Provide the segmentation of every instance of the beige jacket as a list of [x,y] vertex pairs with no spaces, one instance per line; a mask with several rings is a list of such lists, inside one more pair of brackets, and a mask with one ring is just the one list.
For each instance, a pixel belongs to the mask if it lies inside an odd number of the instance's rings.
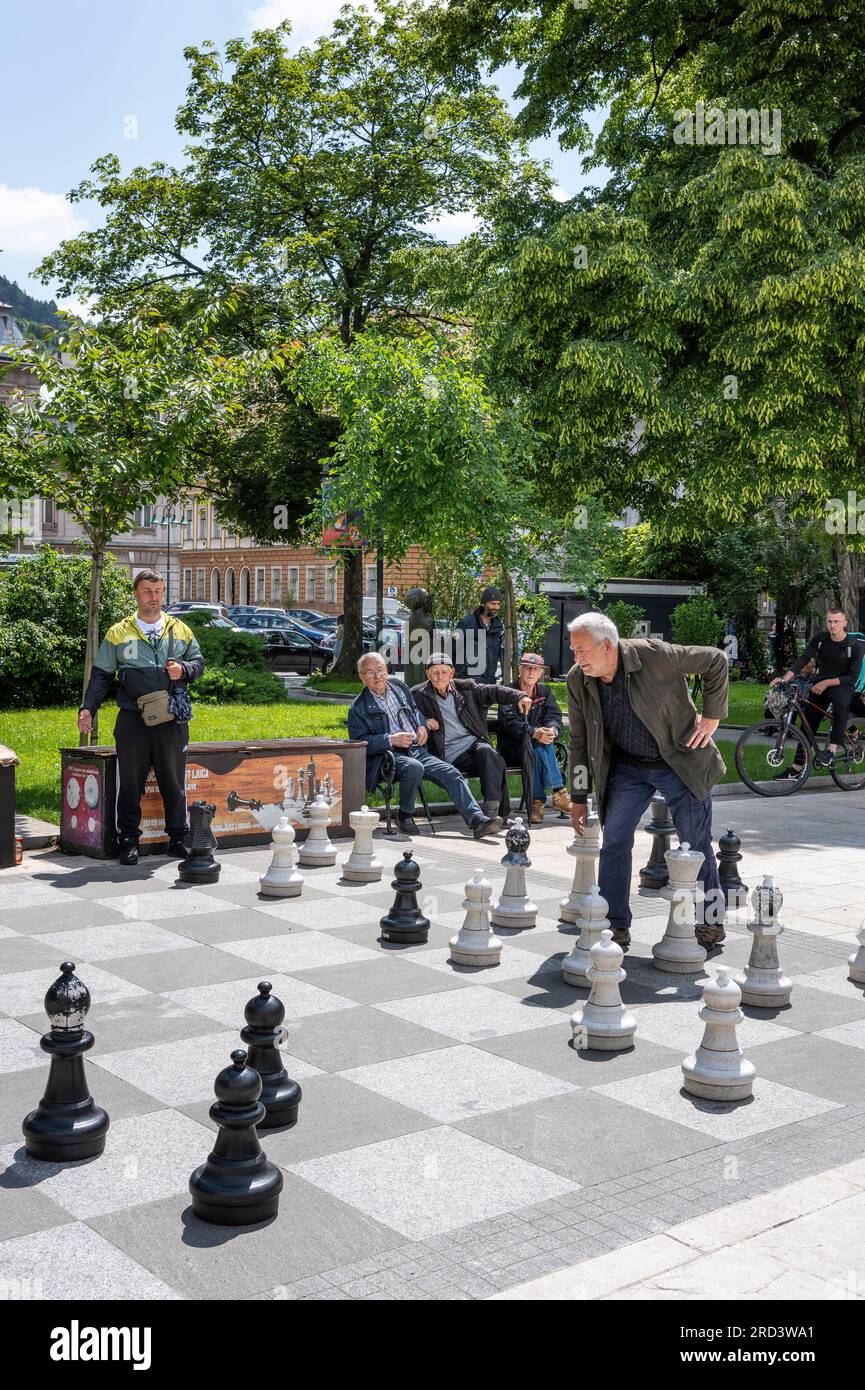
[[[686,745],[699,718],[686,683],[686,675],[703,675],[703,716],[722,720],[727,714],[728,664],[725,653],[715,648],[670,644],[657,639],[620,639],[619,648],[632,709],[655,738],[663,758],[698,799],[704,798],[725,773],[725,764],[714,742],[695,750]],[[566,677],[570,736],[570,776],[572,800],[583,803],[593,787],[597,797],[599,814],[603,822],[610,765],[610,746],[604,727],[597,679],[585,677],[575,664]]]

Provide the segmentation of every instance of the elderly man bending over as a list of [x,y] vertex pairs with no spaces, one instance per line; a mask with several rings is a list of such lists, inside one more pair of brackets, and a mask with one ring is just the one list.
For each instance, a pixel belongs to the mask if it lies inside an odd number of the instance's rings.
[[415,799],[419,783],[425,778],[445,788],[477,840],[501,828],[502,821],[484,814],[471,792],[465,778],[451,765],[433,756],[427,748],[428,730],[409,687],[396,677],[389,677],[384,659],[378,653],[366,653],[358,660],[358,672],[365,686],[349,709],[347,718],[349,738],[366,742],[366,786],[373,791],[379,783],[381,765],[385,751],[391,749],[395,757],[399,787],[398,825],[405,834],[419,834],[419,829],[414,819]]
[[[575,664],[566,675],[570,732],[571,819],[576,834],[581,834],[586,818],[587,793],[594,784],[604,833],[599,866],[600,893],[607,899],[614,937],[621,946],[629,945],[631,916],[629,899],[634,832],[656,789],[664,795],[680,839],[705,856],[699,874],[705,896],[698,908],[697,940],[708,949],[724,940],[724,904],[712,839],[711,787],[722,778],[726,767],[711,737],[727,712],[728,665],[725,654],[716,648],[677,645],[651,639],[621,639],[612,621],[601,613],[585,613],[567,625]],[[685,680],[690,673],[703,675],[703,714],[698,716]]]

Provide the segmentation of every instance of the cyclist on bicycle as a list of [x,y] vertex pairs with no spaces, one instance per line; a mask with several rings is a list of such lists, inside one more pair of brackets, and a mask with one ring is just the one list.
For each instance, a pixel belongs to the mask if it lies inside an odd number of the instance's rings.
[[[854,689],[865,653],[863,643],[849,636],[847,619],[842,609],[831,609],[826,614],[826,629],[813,637],[800,656],[782,678],[777,676],[770,685],[791,681],[812,660],[816,662],[816,679],[803,703],[804,716],[812,735],[816,735],[825,714],[831,705],[832,718],[828,748],[824,755],[817,754],[818,766],[831,767],[844,737],[854,695]],[[790,779],[799,777],[803,766],[803,753],[797,752],[793,765],[787,770],[776,775],[776,779]]]

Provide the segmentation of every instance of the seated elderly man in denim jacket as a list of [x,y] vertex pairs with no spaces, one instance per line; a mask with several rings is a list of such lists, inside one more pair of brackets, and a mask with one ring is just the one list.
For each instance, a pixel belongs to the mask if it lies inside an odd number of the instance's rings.
[[425,778],[445,788],[476,840],[503,828],[501,819],[485,815],[472,793],[465,778],[451,765],[432,755],[427,748],[428,731],[409,687],[397,678],[388,676],[386,661],[378,654],[370,651],[358,660],[358,671],[365,688],[355,699],[348,712],[347,723],[350,738],[367,742],[367,790],[374,790],[378,784],[384,751],[392,749],[396,762],[400,801],[397,819],[401,831],[411,835],[420,833],[414,818],[415,801],[418,785]]

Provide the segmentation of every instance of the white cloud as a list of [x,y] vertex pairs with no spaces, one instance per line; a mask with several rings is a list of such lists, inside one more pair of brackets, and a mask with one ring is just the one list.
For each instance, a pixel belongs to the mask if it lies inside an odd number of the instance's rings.
[[246,18],[251,30],[273,28],[286,19],[292,22],[291,45],[292,49],[312,44],[316,39],[330,31],[346,0],[318,0],[317,4],[311,5],[309,0],[266,0],[246,11]]
[[50,192],[34,187],[16,189],[0,183],[0,251],[13,255],[26,256],[35,263],[58,246],[63,239],[74,237],[87,228],[86,222],[65,199],[64,195]]
[[443,214],[437,218],[423,224],[422,230],[451,244],[458,242],[479,229],[481,223],[477,216],[469,211]]
[[74,314],[86,321],[94,321],[91,307],[89,301],[83,300],[76,295],[57,299],[57,304],[58,308],[65,310]]

